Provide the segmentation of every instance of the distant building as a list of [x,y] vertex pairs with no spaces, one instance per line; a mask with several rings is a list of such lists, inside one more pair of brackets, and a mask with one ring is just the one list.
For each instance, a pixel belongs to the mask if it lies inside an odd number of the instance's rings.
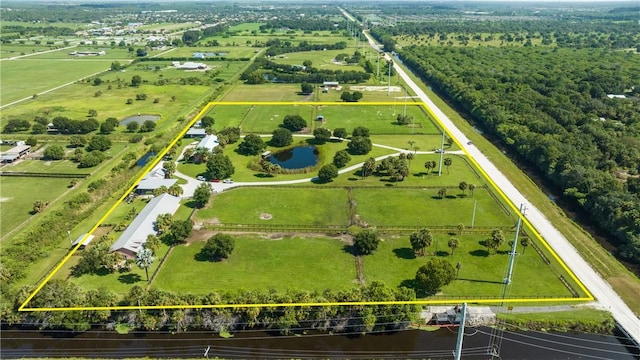
[[189,138],[202,138],[206,136],[206,129],[202,128],[197,128],[193,127],[195,128],[191,128],[186,132],[184,137]]
[[155,221],[160,214],[174,214],[177,210],[180,204],[180,198],[170,195],[165,193],[152,199],[136,218],[132,222],[122,234],[118,240],[110,247],[110,252],[117,252],[123,255],[127,258],[134,258],[138,252],[146,242],[148,235],[156,235]]
[[626,96],[625,95],[611,94],[607,94],[607,97],[611,99],[626,99]]
[[339,82],[337,81],[327,81],[323,82],[323,87],[328,88],[334,88],[339,87]]
[[175,179],[168,179],[153,177],[147,177],[140,181],[140,182],[136,188],[136,192],[139,194],[144,194],[151,193],[155,190],[160,188],[164,186],[164,187],[168,188],[175,184],[179,180]]
[[78,248],[80,249],[82,249],[84,248],[91,243],[94,238],[94,235],[89,235],[83,242],[82,240],[87,234],[85,233],[78,237],[71,245],[72,249],[82,241],[82,245]]
[[68,55],[81,57],[84,56],[101,56],[106,55],[106,52],[104,51],[98,51],[100,52],[92,51],[76,51],[69,53],[70,54]]
[[17,142],[22,144],[16,146],[1,154],[0,157],[0,161],[3,163],[11,163],[22,157],[27,155],[30,151],[31,146],[27,145],[24,145],[24,142]]
[[178,62],[177,68],[183,70],[204,70],[208,68],[207,64],[201,63],[190,62],[186,62],[181,65],[180,66]]

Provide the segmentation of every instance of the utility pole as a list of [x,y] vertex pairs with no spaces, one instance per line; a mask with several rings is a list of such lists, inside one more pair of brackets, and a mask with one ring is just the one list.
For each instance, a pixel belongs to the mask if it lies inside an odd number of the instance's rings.
[[73,245],[73,243],[71,239],[71,231],[69,230],[67,230],[69,242],[70,242],[70,245]]
[[440,151],[440,159],[438,176],[441,176],[442,168],[443,164],[444,148],[445,132],[443,128],[443,130],[442,139]]
[[454,352],[454,358],[455,360],[459,360],[461,359],[461,355],[463,343],[463,339],[465,326],[466,316],[466,308],[467,304],[463,302],[462,311],[462,316],[458,333],[456,345],[456,348]]
[[389,70],[388,73],[388,96],[390,95],[390,91],[391,75],[391,70],[393,66],[393,62],[391,59],[388,63]]
[[[517,221],[516,231],[510,255],[508,268],[507,275],[503,282],[506,285],[509,285],[511,280],[516,252],[516,248],[517,244],[522,221],[522,213],[524,204],[521,204],[519,212],[518,223]],[[505,286],[505,291],[507,287]],[[504,298],[504,292],[503,295]]]

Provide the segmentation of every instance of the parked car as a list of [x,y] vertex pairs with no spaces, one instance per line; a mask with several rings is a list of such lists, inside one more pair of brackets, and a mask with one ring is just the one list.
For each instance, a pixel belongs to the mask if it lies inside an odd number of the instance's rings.
[[210,179],[211,182],[215,182],[218,183],[222,181],[219,179]]
[[435,153],[442,153],[445,151],[442,149],[435,149],[435,151],[434,149]]
[[203,176],[197,176],[196,179],[200,181],[206,181],[206,178]]
[[233,184],[233,180],[231,179],[225,179],[223,182],[223,183],[228,184]]

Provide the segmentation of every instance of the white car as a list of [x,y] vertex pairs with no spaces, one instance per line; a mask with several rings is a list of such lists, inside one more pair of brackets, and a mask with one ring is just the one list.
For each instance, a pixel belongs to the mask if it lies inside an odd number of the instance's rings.
[[233,180],[231,179],[226,179],[222,181],[224,182],[222,183],[229,184],[233,184]]
[[206,181],[205,177],[201,176],[197,176],[196,179],[200,181]]

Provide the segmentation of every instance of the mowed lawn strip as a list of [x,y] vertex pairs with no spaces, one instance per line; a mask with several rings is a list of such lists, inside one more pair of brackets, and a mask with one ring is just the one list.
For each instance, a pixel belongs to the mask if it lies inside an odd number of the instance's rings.
[[356,275],[354,257],[343,250],[346,244],[338,239],[328,238],[295,237],[272,240],[249,236],[235,237],[235,249],[228,259],[218,262],[203,260],[198,255],[206,242],[199,241],[186,246],[177,246],[172,252],[151,287],[167,291],[195,293],[207,293],[213,291],[266,290],[270,289],[283,290],[293,289],[297,290],[320,291],[327,289],[348,289],[355,286]]
[[439,189],[428,188],[421,189],[383,188],[358,188],[352,190],[352,196],[356,203],[356,212],[362,221],[366,222],[369,226],[455,226],[462,224],[467,227],[471,226],[474,202],[477,202],[476,209],[475,226],[513,226],[516,222],[504,212],[485,189],[476,189],[473,197],[459,197],[455,196],[460,190],[450,190],[451,198],[440,199],[437,194]]
[[[504,233],[507,240],[499,249],[499,254],[488,256],[487,249],[478,243],[489,236],[480,234],[473,235],[465,234],[461,235],[433,234],[434,238],[431,246],[426,249],[427,257],[414,257],[408,237],[384,237],[374,255],[363,256],[363,266],[366,283],[376,280],[381,281],[392,287],[404,285],[410,287],[418,269],[433,258],[437,242],[439,258],[444,258],[455,267],[459,261],[461,265],[459,278],[443,288],[441,294],[448,296],[473,297],[502,297],[503,282],[508,262],[509,241],[513,238],[513,233]],[[530,246],[523,255],[520,246],[513,273],[512,282],[507,293],[508,298],[529,297],[572,297],[571,293]],[[452,256],[447,244],[451,237],[459,239],[459,246]]]
[[[291,188],[287,187],[267,187],[253,188],[248,188],[236,189],[215,195],[207,208],[196,211],[196,219],[205,222],[209,222],[215,219],[222,223],[227,223],[277,225],[289,224],[294,225],[348,225],[348,204],[347,191],[342,189]],[[260,219],[261,215],[272,217],[268,220]]]
[[3,236],[27,219],[32,216],[39,216],[30,213],[33,209],[34,201],[40,201],[51,202],[64,193],[68,188],[72,179],[67,178],[23,177],[17,177],[1,176],[0,181],[0,235]]

